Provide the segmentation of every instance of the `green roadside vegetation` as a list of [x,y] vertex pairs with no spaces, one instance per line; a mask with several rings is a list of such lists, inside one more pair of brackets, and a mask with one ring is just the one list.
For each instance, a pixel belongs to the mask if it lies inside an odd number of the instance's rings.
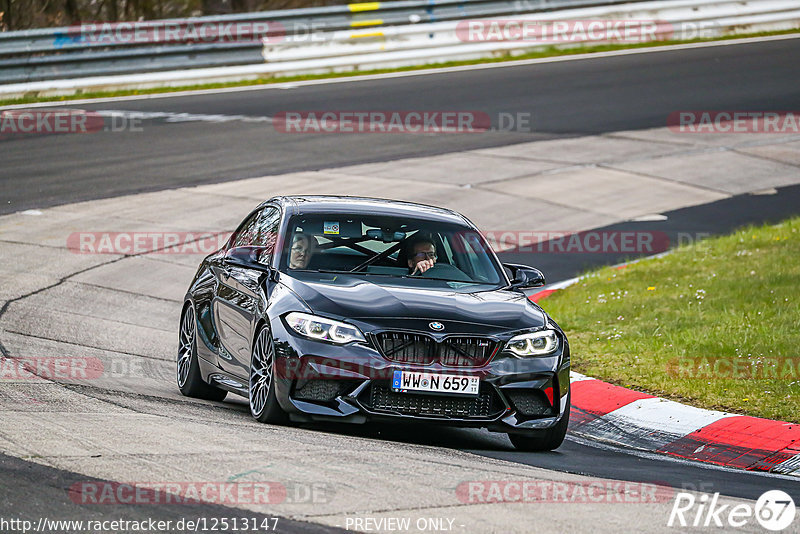
[[623,268],[610,267],[591,272],[579,282],[546,298],[541,304],[557,320],[570,339],[573,361],[573,370],[612,383],[705,408],[800,423],[800,216],[774,226],[749,227],[728,236],[711,238],[673,250],[670,254],[633,263]]
[[0,99],[0,106],[44,102],[59,102],[80,99],[156,94],[194,90],[202,90],[260,85],[322,79],[339,78],[377,74],[414,71],[459,66],[514,61],[541,58],[593,53],[640,48],[649,48],[670,45],[696,43],[800,33],[800,28],[779,31],[739,34],[713,38],[701,38],[690,40],[669,40],[630,44],[612,44],[564,48],[555,46],[548,46],[536,51],[514,56],[509,54],[498,57],[464,61],[455,61],[388,69],[360,70],[346,72],[308,75],[266,77],[243,81],[131,90],[122,90],[98,92],[77,92],[71,95],[61,96],[44,96],[32,95],[16,99]]

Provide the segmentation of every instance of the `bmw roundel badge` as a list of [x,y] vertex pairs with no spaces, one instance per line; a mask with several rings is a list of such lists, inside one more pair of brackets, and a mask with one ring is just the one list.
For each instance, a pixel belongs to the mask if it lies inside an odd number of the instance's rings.
[[429,326],[432,330],[437,331],[441,331],[445,328],[443,324],[439,322],[434,321],[429,323]]

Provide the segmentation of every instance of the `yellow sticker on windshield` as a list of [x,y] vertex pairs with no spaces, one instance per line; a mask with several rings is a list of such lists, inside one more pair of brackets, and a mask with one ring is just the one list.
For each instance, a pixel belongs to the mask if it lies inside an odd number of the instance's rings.
[[340,233],[340,229],[339,222],[329,222],[325,221],[324,224],[323,233],[326,235],[337,235]]

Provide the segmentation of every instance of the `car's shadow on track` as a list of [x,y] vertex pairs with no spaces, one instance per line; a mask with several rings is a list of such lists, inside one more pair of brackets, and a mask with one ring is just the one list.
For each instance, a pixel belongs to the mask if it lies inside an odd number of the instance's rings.
[[504,450],[514,450],[506,436],[476,429],[448,427],[441,424],[424,422],[404,423],[397,423],[373,422],[361,425],[326,423],[303,424],[298,426],[311,430],[327,432],[363,438],[402,443],[458,449]]

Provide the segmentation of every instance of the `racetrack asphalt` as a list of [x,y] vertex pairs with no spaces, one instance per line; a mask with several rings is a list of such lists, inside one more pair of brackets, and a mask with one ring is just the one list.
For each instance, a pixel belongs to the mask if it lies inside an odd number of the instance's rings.
[[[81,503],[77,492],[68,491],[80,484],[96,484],[100,487],[108,482],[65,470],[53,468],[0,453],[0,515],[0,527],[10,534],[23,528],[10,528],[20,523],[1,524],[3,519],[7,522],[12,520],[29,522],[28,532],[38,528],[40,520],[44,520],[42,528],[37,532],[86,532],[87,528],[78,528],[75,522],[98,521],[119,521],[120,527],[94,530],[119,533],[124,532],[167,532],[195,530],[191,528],[178,529],[176,525],[190,523],[207,526],[216,519],[226,518],[231,525],[237,522],[240,529],[244,525],[277,527],[274,531],[304,534],[336,534],[347,532],[344,529],[249,511],[227,506],[205,502],[188,502],[177,506],[161,496],[152,500],[161,502],[134,504],[120,502],[104,504],[100,513],[94,503]],[[172,524],[173,528],[158,528],[160,522],[164,527]],[[129,522],[126,529],[123,522]],[[249,530],[267,530],[261,528]]]
[[[91,110],[119,110],[150,113],[193,114],[196,119],[156,118],[143,120],[140,131],[101,132],[82,135],[19,136],[0,140],[0,213],[134,193],[275,174],[421,156],[555,138],[666,126],[667,115],[678,110],[800,110],[800,38],[772,41],[559,62],[361,81],[347,81],[282,89],[267,86],[257,90],[85,104],[52,104]],[[280,112],[294,110],[468,110],[487,113],[498,127],[499,113],[530,113],[531,131],[495,131],[477,134],[288,134],[277,132],[270,122],[248,122],[230,117],[271,118]]]

